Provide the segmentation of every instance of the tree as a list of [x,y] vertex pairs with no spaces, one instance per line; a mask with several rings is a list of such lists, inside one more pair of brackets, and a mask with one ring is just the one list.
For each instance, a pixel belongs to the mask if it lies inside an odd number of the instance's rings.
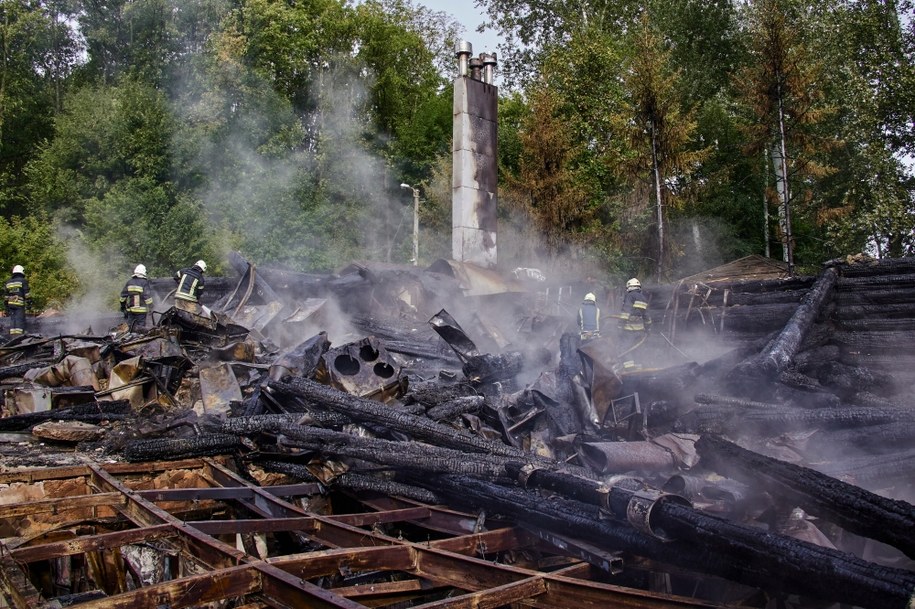
[[655,268],[659,281],[663,278],[668,262],[665,228],[666,206],[675,205],[677,188],[707,154],[705,150],[691,148],[691,143],[696,127],[694,113],[681,111],[677,94],[678,73],[671,67],[670,54],[664,47],[661,37],[651,24],[647,12],[632,35],[631,55],[627,60],[624,77],[625,105],[623,111],[614,117],[614,129],[629,148],[619,168],[623,174],[634,180],[648,180],[654,200],[657,256]]
[[7,272],[16,264],[24,265],[29,279],[34,308],[40,310],[50,306],[61,307],[72,293],[80,287],[76,274],[68,262],[66,248],[55,233],[52,224],[47,217],[40,213],[33,216],[23,217],[14,216],[10,220],[0,217],[0,267]]
[[53,115],[60,94],[61,84],[72,68],[76,57],[76,45],[54,2],[29,2],[22,0],[8,0],[0,3],[0,207],[6,215],[20,215],[28,212],[28,204],[23,191],[23,168],[34,155],[40,142],[51,135]]
[[902,256],[913,251],[915,216],[915,178],[912,167],[903,161],[912,149],[915,60],[907,45],[903,22],[914,18],[912,3],[865,1],[840,2],[820,10],[815,40],[817,52],[832,68],[825,75],[824,88],[831,99],[843,100],[827,123],[849,144],[832,152],[829,163],[839,169],[826,179],[820,189],[827,205],[821,215],[829,237],[829,245],[839,252],[869,251],[880,256]]
[[802,36],[803,14],[791,5],[791,0],[759,0],[751,6],[749,30],[751,57],[749,65],[739,72],[743,100],[751,110],[752,120],[747,129],[749,138],[748,153],[755,155],[764,150],[770,155],[775,176],[775,190],[773,194],[777,201],[783,254],[790,273],[794,274],[795,260],[794,214],[800,212],[814,219],[816,206],[823,202],[813,200],[810,182],[827,176],[833,169],[821,162],[824,152],[838,145],[835,138],[817,133],[817,127],[832,111],[824,101],[818,82],[821,66],[809,53]]

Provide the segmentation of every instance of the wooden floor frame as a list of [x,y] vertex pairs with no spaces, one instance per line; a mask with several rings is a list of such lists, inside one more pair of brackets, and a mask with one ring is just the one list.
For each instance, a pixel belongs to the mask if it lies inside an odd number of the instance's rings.
[[[321,608],[352,609],[387,606],[408,601],[423,609],[520,607],[553,608],[686,608],[719,606],[690,598],[660,594],[591,580],[596,573],[618,569],[621,558],[581,541],[520,527],[495,525],[492,530],[481,530],[478,516],[390,497],[363,502],[366,512],[329,516],[311,514],[286,499],[314,494],[321,489],[313,484],[261,487],[238,475],[218,459],[204,459],[136,464],[93,464],[0,473],[0,485],[43,483],[49,481],[77,480],[91,491],[84,495],[55,497],[0,506],[0,526],[16,528],[17,519],[52,514],[58,530],[78,525],[67,514],[113,513],[130,528],[110,533],[72,537],[62,541],[14,538],[0,544],[0,596],[13,609],[44,609],[52,607],[29,580],[29,565],[50,559],[114,549],[130,544],[154,542],[172,549],[177,556],[202,568],[204,572],[73,605],[82,609],[181,609],[232,599],[245,608]],[[218,537],[289,532],[321,549],[299,554],[261,557],[244,551]],[[254,517],[241,520],[183,520],[159,505],[171,506],[191,502],[232,502]],[[131,479],[180,469],[193,471],[208,487],[137,490],[128,485]],[[505,551],[550,548],[558,559],[549,571],[496,562],[493,557]],[[383,534],[379,529],[395,522],[430,531],[430,541],[414,542]],[[340,587],[328,588],[314,583],[319,577],[353,573]],[[360,582],[357,574],[397,573],[397,580]]]

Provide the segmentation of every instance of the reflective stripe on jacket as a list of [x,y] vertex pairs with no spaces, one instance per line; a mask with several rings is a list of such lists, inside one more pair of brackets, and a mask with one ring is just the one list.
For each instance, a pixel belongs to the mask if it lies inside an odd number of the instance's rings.
[[196,267],[190,267],[177,272],[175,278],[178,284],[175,296],[176,299],[198,302],[200,296],[204,288],[204,282],[202,272]]
[[645,331],[647,326],[651,325],[651,320],[647,313],[648,303],[639,289],[627,292],[623,305],[623,309],[620,315],[620,328],[626,331]]
[[24,275],[16,273],[5,284],[6,291],[5,302],[7,307],[25,307],[28,299],[30,295],[29,290],[28,283]]
[[135,275],[128,280],[121,292],[120,300],[124,305],[125,310],[130,313],[145,314],[152,308],[153,300],[150,285],[148,279],[141,277]]

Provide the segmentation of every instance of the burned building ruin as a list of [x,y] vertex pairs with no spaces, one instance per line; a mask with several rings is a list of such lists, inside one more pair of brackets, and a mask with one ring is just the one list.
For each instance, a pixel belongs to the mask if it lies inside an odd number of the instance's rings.
[[[622,372],[612,330],[584,343],[575,329],[576,292],[556,281],[535,281],[453,261],[438,261],[426,268],[357,262],[334,274],[309,275],[256,267],[234,253],[228,261],[235,272],[208,292],[211,318],[165,308],[146,333],[131,334],[113,318],[99,318],[82,334],[64,334],[54,319],[0,347],[3,415],[0,419],[0,597],[9,607],[509,607],[635,606],[640,607],[821,607],[830,605],[907,609],[915,599],[913,482],[915,259],[830,261],[816,276],[791,278],[779,264],[752,257],[671,284],[647,288],[654,329],[637,353],[641,370]],[[621,292],[611,287],[599,293],[605,310],[613,311]],[[156,281],[163,303],[169,284]]]

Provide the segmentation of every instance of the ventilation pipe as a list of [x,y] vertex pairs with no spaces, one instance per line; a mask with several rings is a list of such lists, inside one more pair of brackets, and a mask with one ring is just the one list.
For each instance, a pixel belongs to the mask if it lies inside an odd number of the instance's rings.
[[469,61],[472,54],[472,44],[467,41],[460,41],[456,44],[455,51],[455,55],[458,61],[458,76],[468,76],[469,68]]

